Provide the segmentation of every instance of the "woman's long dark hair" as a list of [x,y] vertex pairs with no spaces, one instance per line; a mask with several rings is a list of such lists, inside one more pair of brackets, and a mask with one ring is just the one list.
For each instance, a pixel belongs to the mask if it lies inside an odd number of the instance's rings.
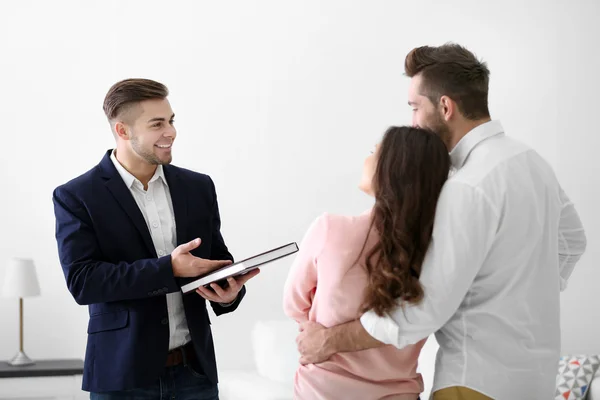
[[378,148],[376,169],[372,184],[376,200],[372,215],[372,222],[377,239],[376,245],[366,254],[366,264],[369,280],[363,304],[363,311],[372,310],[380,316],[395,307],[398,302],[418,303],[423,297],[424,292],[419,280],[423,261],[431,239],[437,202],[443,186],[448,177],[450,165],[448,150],[441,139],[433,131],[412,127],[391,127],[386,132]]

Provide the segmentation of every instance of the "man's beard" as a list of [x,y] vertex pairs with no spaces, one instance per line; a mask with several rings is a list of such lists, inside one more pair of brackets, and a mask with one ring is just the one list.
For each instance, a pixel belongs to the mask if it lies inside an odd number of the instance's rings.
[[164,165],[169,164],[172,160],[172,156],[166,161],[162,160],[151,151],[146,151],[148,150],[143,149],[139,142],[136,135],[132,135],[131,142],[133,150],[141,157],[151,165]]
[[450,149],[451,143],[451,134],[450,130],[448,126],[444,121],[439,113],[436,110],[431,116],[427,118],[426,125],[425,127],[438,135],[446,145],[447,148]]

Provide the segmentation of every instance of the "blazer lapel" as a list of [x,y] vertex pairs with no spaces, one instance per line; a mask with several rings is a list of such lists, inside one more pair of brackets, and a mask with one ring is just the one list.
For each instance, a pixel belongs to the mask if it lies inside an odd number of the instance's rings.
[[106,186],[129,217],[131,221],[137,229],[142,237],[145,245],[153,256],[157,257],[156,251],[153,243],[145,220],[134,198],[116,169],[112,163],[109,150],[103,159],[100,165],[104,176],[107,180],[105,184]]
[[164,165],[163,169],[168,184],[173,206],[176,228],[176,242],[178,246],[188,241],[185,228],[187,221],[187,200],[185,184],[180,177],[177,170],[173,167],[168,165]]

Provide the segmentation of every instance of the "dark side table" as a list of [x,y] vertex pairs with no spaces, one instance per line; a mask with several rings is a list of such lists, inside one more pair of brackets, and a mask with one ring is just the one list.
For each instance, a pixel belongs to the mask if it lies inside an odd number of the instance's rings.
[[45,400],[70,400],[89,399],[89,394],[81,390],[81,382],[83,371],[83,360],[77,359],[58,359],[54,360],[37,360],[34,365],[24,366],[11,366],[5,361],[0,361],[0,400],[26,399]]

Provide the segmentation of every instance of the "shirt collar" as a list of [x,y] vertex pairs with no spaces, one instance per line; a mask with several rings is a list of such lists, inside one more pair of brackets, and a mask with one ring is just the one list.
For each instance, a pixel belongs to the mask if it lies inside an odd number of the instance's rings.
[[[131,188],[134,184],[140,187],[144,187],[143,186],[140,181],[128,171],[124,168],[116,158],[116,149],[113,149],[110,157],[112,162],[128,188]],[[158,165],[154,174],[148,183],[152,183],[160,178],[167,188],[168,186],[164,173],[163,165]]]
[[464,136],[450,152],[451,163],[454,168],[459,169],[463,166],[471,151],[480,143],[485,140],[494,136],[504,134],[504,130],[500,122],[495,120],[481,124],[473,129]]

